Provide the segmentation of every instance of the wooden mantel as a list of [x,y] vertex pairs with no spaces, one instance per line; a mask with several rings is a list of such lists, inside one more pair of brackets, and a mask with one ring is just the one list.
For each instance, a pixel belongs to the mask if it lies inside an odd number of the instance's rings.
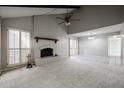
[[34,39],[36,39],[37,44],[40,39],[44,40],[48,40],[53,41],[56,43],[57,43],[58,39],[49,38],[41,37],[34,37]]

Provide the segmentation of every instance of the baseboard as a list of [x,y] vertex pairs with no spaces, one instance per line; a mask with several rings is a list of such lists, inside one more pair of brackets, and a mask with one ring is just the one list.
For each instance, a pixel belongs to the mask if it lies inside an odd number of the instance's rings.
[[20,65],[11,67],[7,67],[3,69],[2,68],[0,72],[1,72],[2,75],[2,72],[13,70],[19,68],[27,66],[25,65],[27,64],[22,64]]

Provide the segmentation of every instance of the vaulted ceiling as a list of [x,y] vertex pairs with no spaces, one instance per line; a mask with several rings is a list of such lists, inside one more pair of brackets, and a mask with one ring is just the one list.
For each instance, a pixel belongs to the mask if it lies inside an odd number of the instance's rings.
[[54,6],[0,6],[0,15],[2,18],[6,18],[19,17],[31,16],[36,15],[42,15],[57,14],[63,14],[67,12],[67,7],[69,12],[70,12],[76,9],[77,8],[79,8],[79,6],[62,6],[60,5],[56,6],[52,5]]

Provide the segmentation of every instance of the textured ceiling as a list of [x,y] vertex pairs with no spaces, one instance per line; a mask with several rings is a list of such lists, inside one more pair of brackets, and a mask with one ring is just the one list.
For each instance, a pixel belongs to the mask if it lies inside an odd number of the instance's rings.
[[121,31],[122,25],[123,24],[118,24],[114,25],[103,27],[96,29],[85,31],[73,34],[68,35],[71,37],[72,36],[77,37],[81,37],[88,36],[92,34],[92,35],[96,35],[108,33],[116,32]]
[[[33,8],[19,7],[0,7],[0,15],[2,18],[6,18],[19,17],[31,16],[36,15],[42,15],[57,14],[63,14],[67,12],[67,9],[65,8]],[[68,9],[69,12],[73,11],[75,9]]]

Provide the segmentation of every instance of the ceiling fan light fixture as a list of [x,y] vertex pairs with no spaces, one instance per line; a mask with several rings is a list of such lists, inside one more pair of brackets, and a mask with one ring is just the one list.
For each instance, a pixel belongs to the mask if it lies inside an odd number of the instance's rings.
[[96,38],[93,36],[88,37],[89,40],[94,40]]
[[65,22],[65,25],[68,26],[72,23],[69,22]]

